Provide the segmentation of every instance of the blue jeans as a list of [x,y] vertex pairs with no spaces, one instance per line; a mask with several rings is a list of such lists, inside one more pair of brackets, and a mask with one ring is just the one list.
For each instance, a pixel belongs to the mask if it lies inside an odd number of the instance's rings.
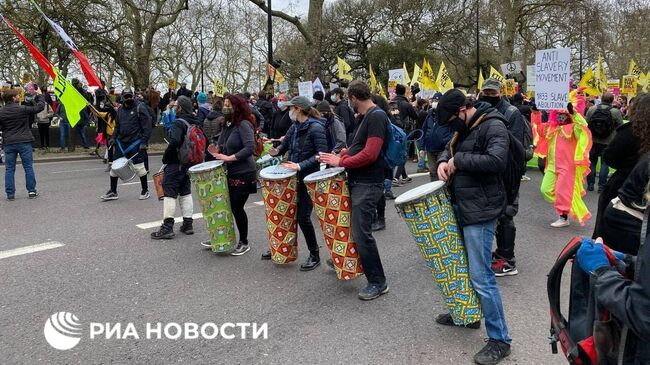
[[[598,143],[593,143],[593,145],[589,155],[590,163],[590,172],[587,177],[587,181],[588,185],[595,185],[597,163],[599,158],[602,157],[604,151],[607,145]],[[603,159],[601,158],[601,164],[599,173],[598,184],[599,188],[604,188],[608,180],[609,168]]]
[[69,123],[61,121],[59,124],[59,147],[63,150],[66,146],[66,139],[70,132],[70,128],[71,128]]
[[487,222],[471,225],[463,226],[463,234],[468,258],[470,278],[472,284],[477,293],[480,300],[485,319],[485,325],[488,337],[492,339],[506,343],[511,343],[505,319],[501,296],[496,282],[496,278],[491,268],[492,254],[492,244],[495,236],[496,220],[492,220]]
[[33,168],[33,164],[32,147],[31,143],[18,143],[14,144],[9,144],[4,146],[6,160],[5,183],[6,196],[15,196],[15,180],[14,178],[16,167],[17,156],[20,155],[24,171],[25,171],[26,187],[28,192],[36,192],[36,180]]
[[88,148],[87,137],[86,139],[85,130],[86,122],[80,121],[74,128],[77,132],[80,138],[80,142],[82,147],[84,148]]

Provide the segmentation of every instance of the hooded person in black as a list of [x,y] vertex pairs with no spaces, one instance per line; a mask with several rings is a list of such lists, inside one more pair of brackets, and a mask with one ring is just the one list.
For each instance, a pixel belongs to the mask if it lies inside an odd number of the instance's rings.
[[188,127],[186,123],[190,125],[198,125],[198,121],[193,113],[192,100],[185,96],[179,96],[175,105],[176,118],[172,124],[168,134],[169,143],[163,155],[164,175],[162,184],[164,192],[163,223],[158,231],[151,234],[151,239],[169,239],[175,236],[173,229],[176,203],[178,199],[183,218],[183,223],[180,228],[180,232],[190,235],[194,233],[193,228],[193,203],[191,193],[191,186],[187,167],[182,166],[179,159],[179,151],[184,141]]

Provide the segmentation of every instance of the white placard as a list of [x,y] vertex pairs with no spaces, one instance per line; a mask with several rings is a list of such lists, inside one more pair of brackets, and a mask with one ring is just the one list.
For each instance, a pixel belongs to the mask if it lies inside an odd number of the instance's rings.
[[527,68],[527,75],[526,73],[527,81],[526,79],[527,87],[527,91],[534,91],[535,89],[535,65],[528,65]]
[[[515,78],[513,76],[517,75],[522,71],[521,62],[519,61],[513,61],[508,63],[502,64],[500,66],[502,71],[505,78]],[[510,74],[511,77],[506,76]]]
[[279,84],[279,91],[282,92],[287,92],[289,89],[289,85],[288,81],[283,81],[283,82]]
[[324,95],[325,91],[323,84],[318,77],[313,81],[312,86],[312,88],[314,92],[319,91],[323,92]]
[[339,88],[339,85],[336,83],[334,83],[330,82],[329,85],[329,90],[331,91],[337,88]]
[[311,81],[306,81],[304,82],[299,82],[298,84],[299,94],[300,96],[304,96],[310,98],[312,98],[313,94],[313,86]]
[[389,70],[389,81],[397,81],[397,84],[401,84],[403,85],[405,84],[405,80],[404,69],[400,68],[401,69],[397,69]]
[[549,110],[550,109],[566,109],[569,99],[570,59],[571,56],[569,48],[554,48],[556,49],[536,50],[535,69],[535,94],[536,104],[539,109]]

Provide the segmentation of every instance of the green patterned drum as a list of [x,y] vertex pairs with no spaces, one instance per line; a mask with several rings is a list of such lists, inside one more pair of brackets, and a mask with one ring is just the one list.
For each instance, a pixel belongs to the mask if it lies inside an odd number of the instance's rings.
[[195,190],[197,194],[203,216],[205,220],[210,237],[211,247],[213,252],[224,253],[230,253],[235,249],[237,242],[234,226],[234,220],[231,209],[229,197],[228,182],[223,161],[210,161],[193,166],[188,171]]
[[469,267],[465,248],[445,184],[440,181],[435,181],[408,191],[398,197],[395,201],[396,208],[405,221],[419,249],[439,288],[453,320],[456,325],[466,325],[480,320],[482,315],[480,303],[477,295],[470,282],[469,273]]

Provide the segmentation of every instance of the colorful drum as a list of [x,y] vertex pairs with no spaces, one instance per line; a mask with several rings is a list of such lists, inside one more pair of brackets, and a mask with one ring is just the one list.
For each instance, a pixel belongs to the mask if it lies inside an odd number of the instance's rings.
[[259,176],[259,172],[266,167],[278,165],[280,162],[280,158],[274,157],[268,154],[263,156],[256,161],[256,166],[258,174]]
[[235,249],[237,242],[234,226],[234,220],[229,199],[228,182],[223,161],[209,161],[191,167],[188,171],[195,190],[197,194],[203,216],[205,220],[210,237],[211,247],[213,252],[224,253],[230,253]]
[[482,315],[480,303],[477,295],[470,282],[468,261],[465,248],[445,184],[439,180],[418,187],[401,194],[395,201],[396,208],[405,221],[441,292],[455,325],[466,325],[480,320]]
[[260,179],[262,183],[270,250],[272,255],[272,260],[277,264],[286,264],[296,260],[298,253],[297,230],[297,173],[281,166],[277,165],[264,168],[260,172]]
[[363,271],[356,245],[353,240],[351,229],[351,201],[344,168],[328,168],[311,174],[303,179],[313,203],[317,217],[333,262],[337,277],[342,280],[350,280],[362,275]]
[[163,200],[164,198],[164,189],[162,185],[162,183],[164,179],[164,169],[165,165],[163,165],[157,173],[153,175],[152,179],[155,187],[158,200]]

